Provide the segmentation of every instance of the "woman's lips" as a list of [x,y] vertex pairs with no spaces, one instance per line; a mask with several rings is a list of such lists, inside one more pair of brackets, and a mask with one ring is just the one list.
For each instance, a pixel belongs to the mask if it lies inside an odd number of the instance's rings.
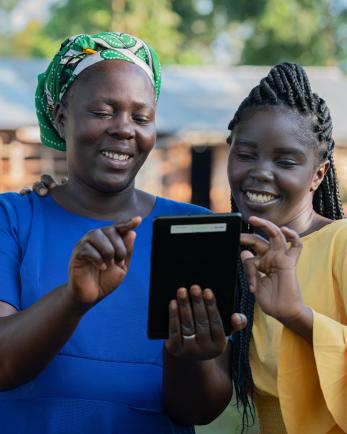
[[243,190],[244,199],[245,203],[250,207],[262,208],[272,204],[279,200],[279,196],[269,192],[257,192],[249,190],[245,190],[244,192]]
[[126,153],[113,151],[101,151],[100,154],[101,157],[104,162],[107,162],[108,165],[114,168],[122,169],[126,169],[132,163],[133,157],[132,155]]

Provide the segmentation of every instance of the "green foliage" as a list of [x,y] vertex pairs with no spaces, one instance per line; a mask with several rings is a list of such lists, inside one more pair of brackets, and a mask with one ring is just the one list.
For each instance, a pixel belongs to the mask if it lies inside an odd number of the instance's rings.
[[177,28],[180,22],[180,16],[173,11],[169,0],[148,0],[144,2],[136,0],[88,0],[71,0],[64,3],[59,3],[52,7],[51,18],[43,29],[44,36],[51,40],[61,40],[70,35],[81,33],[93,33],[111,30],[133,33],[142,38],[156,49],[163,63],[175,63],[179,61],[181,55],[180,50],[183,38]]
[[[186,64],[210,63],[221,61],[219,56],[222,51],[224,62],[252,64],[274,64],[284,60],[294,61],[306,65],[329,65],[338,63],[347,69],[347,5],[345,0],[259,0],[253,1],[237,0],[59,0],[52,6],[48,23],[30,22],[24,30],[12,36],[5,28],[6,20],[0,33],[5,43],[0,49],[0,54],[11,54],[28,56],[51,57],[65,37],[84,32],[92,33],[107,30],[123,31],[136,34],[152,45],[158,52],[163,64],[181,63]],[[0,17],[11,13],[12,9],[18,5],[19,0],[0,0]]]
[[51,58],[57,50],[60,42],[49,37],[45,33],[41,21],[33,20],[26,25],[25,29],[15,34],[11,40],[11,47],[13,52],[16,57],[25,57],[29,55],[35,57],[40,57]]
[[337,38],[338,16],[334,15],[331,8],[331,1],[325,0],[267,0],[264,8],[258,16],[253,19],[253,31],[246,41],[242,56],[242,62],[249,64],[272,64],[287,60],[294,61],[306,65],[317,65],[334,64],[339,56],[340,48]]
[[8,12],[12,10],[18,4],[19,0],[0,0],[0,10]]

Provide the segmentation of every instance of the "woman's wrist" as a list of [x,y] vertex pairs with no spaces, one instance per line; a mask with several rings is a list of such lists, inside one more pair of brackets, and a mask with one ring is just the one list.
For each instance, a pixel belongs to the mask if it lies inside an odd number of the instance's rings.
[[297,314],[289,318],[279,320],[284,326],[303,337],[308,343],[312,345],[313,339],[313,313],[311,308],[307,306],[302,305]]
[[75,298],[73,291],[68,283],[67,283],[61,287],[62,297],[63,302],[67,310],[73,314],[79,317],[81,317],[94,305],[83,303],[82,303]]

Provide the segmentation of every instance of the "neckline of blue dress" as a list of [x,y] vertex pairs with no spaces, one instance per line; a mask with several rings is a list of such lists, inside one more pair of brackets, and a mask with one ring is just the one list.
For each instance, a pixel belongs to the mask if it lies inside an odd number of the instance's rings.
[[[49,204],[57,209],[61,212],[73,217],[98,223],[103,223],[107,225],[117,223],[113,220],[109,220],[99,219],[91,217],[81,215],[68,210],[61,205],[56,202],[52,196],[49,194],[44,197],[40,198],[50,203]],[[142,219],[142,222],[146,221],[147,219],[152,220],[154,216],[157,212],[159,206],[160,198],[156,195],[154,204],[152,209],[150,213]]]

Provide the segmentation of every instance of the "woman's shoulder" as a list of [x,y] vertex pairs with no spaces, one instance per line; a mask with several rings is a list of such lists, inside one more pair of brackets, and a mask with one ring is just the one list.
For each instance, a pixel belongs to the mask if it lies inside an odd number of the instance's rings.
[[0,216],[7,214],[11,217],[14,213],[17,216],[23,215],[28,215],[28,214],[32,208],[33,204],[33,193],[29,193],[22,195],[18,193],[12,192],[9,192],[0,194],[0,207],[1,211]]
[[0,194],[0,229],[5,233],[11,234],[12,237],[18,241],[21,245],[26,242],[29,234],[33,219],[33,193],[29,193],[25,195],[21,195],[17,193],[11,192]]
[[210,214],[213,212],[207,208],[199,206],[194,204],[176,201],[169,199],[161,197],[156,197],[156,210],[158,214],[165,215],[179,215],[202,214]]
[[323,246],[328,247],[328,245],[333,246],[337,249],[347,247],[347,219],[341,219],[339,220],[333,221],[320,229],[302,238],[304,245],[318,246],[322,247]]

